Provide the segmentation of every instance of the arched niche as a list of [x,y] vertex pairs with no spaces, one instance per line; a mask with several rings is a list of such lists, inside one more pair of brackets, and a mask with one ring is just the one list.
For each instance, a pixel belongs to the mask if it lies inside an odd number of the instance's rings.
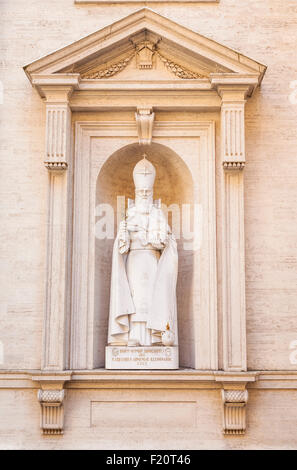
[[[168,220],[175,233],[178,245],[179,263],[177,290],[178,320],[180,367],[194,367],[194,346],[195,342],[194,333],[194,284],[193,280],[194,260],[194,251],[188,248],[189,240],[183,238],[182,222],[183,206],[187,205],[192,220],[193,216],[194,194],[193,178],[188,167],[181,157],[171,149],[163,144],[153,143],[147,148],[141,148],[137,142],[125,146],[113,153],[103,164],[97,177],[96,190],[96,208],[106,204],[112,206],[114,215],[114,235],[116,235],[118,221],[124,216],[124,209],[119,204],[123,197],[128,198],[134,199],[134,187],[132,173],[134,167],[141,157],[144,150],[156,169],[156,178],[154,188],[154,199],[161,199],[162,203],[168,208]],[[95,243],[94,329],[94,359],[95,367],[104,367],[104,349],[106,344],[109,308],[109,300],[112,252],[114,240],[110,238],[96,238]]]
[[179,239],[179,267],[178,290],[180,356],[180,366],[203,370],[218,370],[218,334],[217,311],[215,177],[215,148],[214,143],[215,127],[213,121],[184,122],[169,121],[155,122],[153,144],[146,149],[139,147],[137,140],[137,129],[135,123],[127,121],[115,122],[80,121],[76,123],[75,136],[74,184],[73,197],[73,248],[71,276],[71,300],[69,324],[69,367],[74,370],[104,368],[104,348],[106,344],[110,280],[112,240],[101,241],[95,237],[98,218],[95,214],[99,204],[108,203],[115,208],[117,196],[133,197],[132,169],[145,150],[156,167],[157,175],[155,198],[161,198],[166,205],[176,203],[198,211],[198,224],[192,227],[195,234],[194,243],[186,246],[188,240]]

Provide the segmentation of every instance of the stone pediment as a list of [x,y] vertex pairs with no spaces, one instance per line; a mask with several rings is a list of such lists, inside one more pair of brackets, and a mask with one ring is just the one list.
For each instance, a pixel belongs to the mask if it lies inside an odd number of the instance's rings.
[[28,65],[24,69],[30,80],[42,95],[40,86],[51,83],[62,84],[71,82],[78,89],[98,86],[101,90],[104,83],[108,88],[114,82],[129,83],[166,83],[173,86],[180,82],[186,83],[190,80],[205,88],[213,87],[219,75],[221,84],[223,78],[229,82],[231,77],[235,77],[245,85],[249,83],[250,87],[249,94],[260,84],[266,70],[265,66],[233,50],[186,28],[162,16],[147,8],[144,8],[98,31]]
[[[83,64],[78,64],[73,70],[74,74],[79,72],[81,79],[109,79],[111,78],[125,80],[159,80],[182,79],[199,79],[208,78],[210,72],[200,64],[191,62],[187,56],[181,57],[176,56],[172,50],[168,47],[161,47],[162,38],[154,38],[150,31],[145,31],[143,34],[128,38],[130,43],[124,52],[119,55],[108,54],[101,55],[101,57]],[[71,73],[71,69],[67,68],[61,72],[67,73]]]

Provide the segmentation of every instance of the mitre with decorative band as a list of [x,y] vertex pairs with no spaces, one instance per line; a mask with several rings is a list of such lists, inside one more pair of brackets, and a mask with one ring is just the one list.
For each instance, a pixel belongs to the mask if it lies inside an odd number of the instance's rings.
[[133,173],[133,178],[135,186],[135,189],[150,190],[152,189],[155,181],[156,171],[153,165],[146,159],[146,155],[144,155],[144,158],[138,162],[134,168]]

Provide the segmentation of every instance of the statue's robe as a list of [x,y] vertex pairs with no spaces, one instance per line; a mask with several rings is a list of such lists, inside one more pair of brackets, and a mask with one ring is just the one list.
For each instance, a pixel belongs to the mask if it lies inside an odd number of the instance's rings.
[[[135,206],[127,210],[127,225],[138,237],[144,247],[149,244],[160,251],[160,255],[154,275],[152,291],[148,295],[146,316],[139,321],[145,321],[145,327],[149,330],[151,337],[151,344],[161,343],[161,333],[165,330],[168,323],[175,336],[175,345],[178,345],[177,322],[176,289],[178,266],[178,258],[176,241],[171,233],[162,210],[153,205],[147,215],[138,214]],[[129,337],[129,331],[132,325],[131,320],[139,319],[139,312],[136,311],[127,274],[127,259],[131,253],[121,254],[119,250],[121,243],[118,235],[114,243],[113,249],[109,320],[108,337],[108,344],[121,345],[127,344]],[[137,250],[138,264],[143,252],[145,261],[146,250]]]

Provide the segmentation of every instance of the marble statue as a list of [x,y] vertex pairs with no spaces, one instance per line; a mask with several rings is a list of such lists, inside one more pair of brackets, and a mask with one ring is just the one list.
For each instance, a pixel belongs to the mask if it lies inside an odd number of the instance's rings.
[[176,290],[178,264],[177,245],[160,205],[160,201],[153,201],[153,189],[156,173],[155,168],[145,156],[136,165],[133,172],[133,177],[135,188],[135,201],[129,201],[125,219],[120,224],[119,231],[114,244],[113,253],[109,321],[108,344],[114,346],[177,346],[178,342],[177,327]]

